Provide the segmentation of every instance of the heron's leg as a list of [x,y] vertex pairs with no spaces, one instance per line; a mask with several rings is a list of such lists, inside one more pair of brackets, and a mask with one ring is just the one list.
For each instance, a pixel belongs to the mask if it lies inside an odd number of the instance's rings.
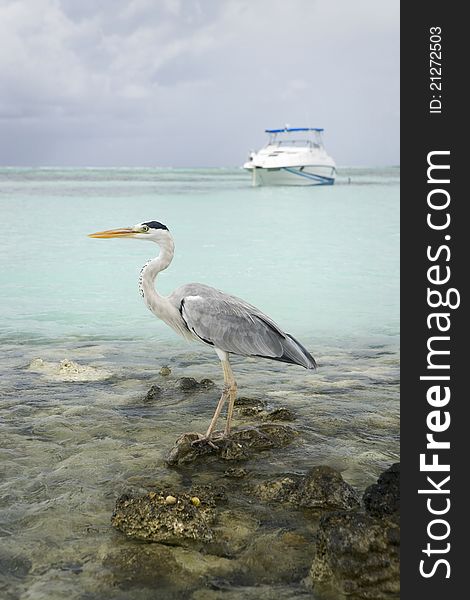
[[228,359],[222,362],[223,367],[224,371],[224,378],[228,387],[229,402],[228,404],[226,424],[224,432],[225,435],[230,435],[231,427],[231,423],[233,415],[234,406],[237,394],[237,384],[235,380],[234,375],[232,370]]
[[224,377],[224,386],[221,397],[219,401],[206,433],[204,436],[200,435],[198,439],[194,440],[191,444],[208,443],[215,448],[216,448],[211,439],[219,417],[226,401],[229,400],[229,404],[227,416],[227,422],[223,436],[228,435],[230,431],[230,427],[234,404],[236,397],[236,391],[237,387],[229,361],[229,356],[227,352],[217,349],[215,350],[221,361]]
[[224,433],[226,436],[230,431],[230,423],[233,411],[233,407],[236,396],[236,384],[232,370],[230,365],[228,353],[222,352],[218,353],[222,365],[224,378],[224,386],[222,394],[206,434],[206,439],[209,439],[215,427],[226,400],[229,399],[227,418],[227,422]]
[[229,392],[227,386],[225,385],[220,399],[218,403],[215,411],[206,433],[205,436],[206,439],[210,439],[211,436],[224,405],[226,401],[229,396]]

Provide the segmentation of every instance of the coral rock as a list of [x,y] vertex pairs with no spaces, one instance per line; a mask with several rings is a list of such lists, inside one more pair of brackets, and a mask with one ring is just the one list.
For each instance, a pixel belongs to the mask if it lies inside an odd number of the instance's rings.
[[370,486],[366,489],[363,498],[364,506],[369,513],[375,516],[382,516],[391,515],[399,512],[400,504],[400,463],[395,463],[379,476],[377,483]]
[[310,572],[310,578],[316,592],[323,593],[327,592],[336,597],[344,595],[355,599],[382,600],[393,598],[399,593],[399,528],[396,522],[383,520],[357,511],[350,512],[340,511],[331,513],[321,518],[316,541],[316,553]]
[[321,510],[335,510],[342,509],[349,510],[359,507],[359,498],[355,490],[344,480],[339,472],[327,466],[315,466],[305,476],[295,475],[289,475],[262,483],[256,489],[257,495],[263,500],[267,501],[286,502],[300,507]]
[[[124,533],[130,538],[176,545],[183,545],[189,541],[207,542],[212,540],[213,532],[211,527],[215,519],[214,509],[210,502],[206,503],[200,501],[198,508],[192,503],[191,496],[187,494],[181,494],[173,496],[152,492],[143,496],[134,497],[127,495],[122,496],[117,502],[111,519],[112,525]],[[170,497],[172,502],[167,502]]]

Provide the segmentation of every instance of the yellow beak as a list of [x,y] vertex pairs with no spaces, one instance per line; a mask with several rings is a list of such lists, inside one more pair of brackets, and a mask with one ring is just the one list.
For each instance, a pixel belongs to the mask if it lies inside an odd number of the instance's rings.
[[117,238],[134,237],[136,231],[131,228],[120,228],[118,229],[107,230],[89,234],[88,237],[95,238]]

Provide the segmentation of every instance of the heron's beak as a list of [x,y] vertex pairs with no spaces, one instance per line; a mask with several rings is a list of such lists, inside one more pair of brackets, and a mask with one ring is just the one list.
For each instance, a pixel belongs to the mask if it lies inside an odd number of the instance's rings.
[[118,229],[107,230],[89,234],[88,237],[95,238],[118,238],[133,237],[137,232],[132,228],[120,228]]

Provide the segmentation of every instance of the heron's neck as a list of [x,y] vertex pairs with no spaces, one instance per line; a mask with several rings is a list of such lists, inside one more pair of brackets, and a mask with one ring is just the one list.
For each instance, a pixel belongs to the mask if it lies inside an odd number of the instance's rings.
[[155,258],[148,261],[142,268],[139,279],[139,291],[149,309],[159,317],[165,303],[165,298],[160,295],[155,288],[155,280],[158,274],[169,266],[174,256],[174,243],[171,237],[163,242],[159,243],[160,251],[159,255]]

